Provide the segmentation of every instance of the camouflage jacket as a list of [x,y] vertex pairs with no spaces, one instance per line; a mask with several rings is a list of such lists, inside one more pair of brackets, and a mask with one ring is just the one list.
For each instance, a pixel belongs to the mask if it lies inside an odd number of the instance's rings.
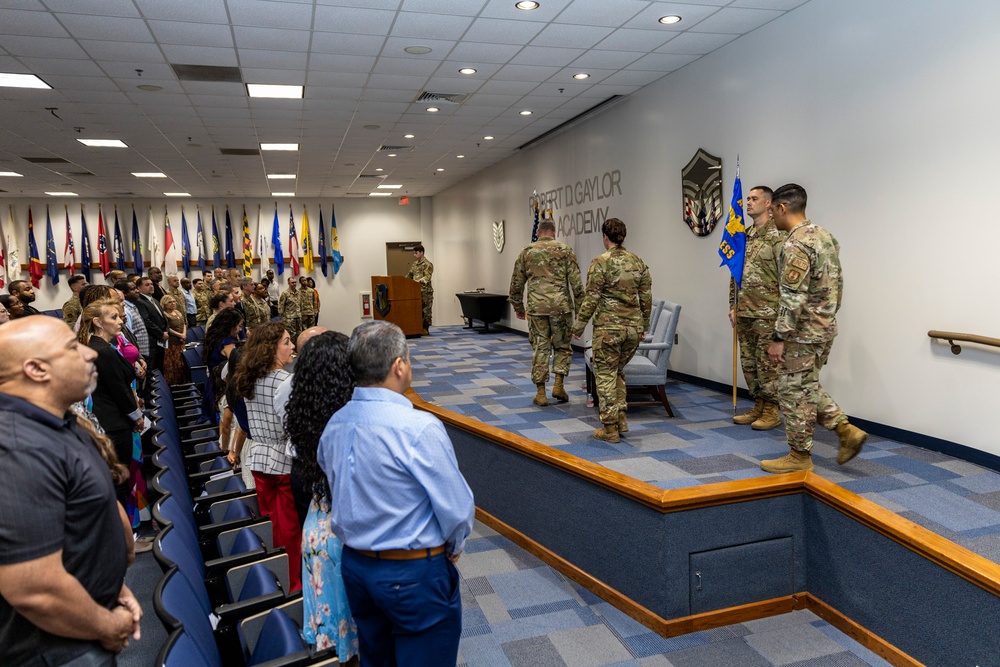
[[303,288],[300,286],[297,294],[299,299],[300,309],[300,313],[302,317],[310,317],[315,316],[317,311],[316,306],[316,295],[314,290],[310,288]]
[[177,303],[177,309],[183,313],[186,311],[186,301],[183,292],[180,287],[175,288],[169,288],[165,291],[165,295],[169,295],[174,297]]
[[279,297],[278,312],[280,316],[286,320],[293,319],[297,319],[301,316],[299,290],[292,291],[290,288],[283,291]]
[[589,267],[585,296],[578,310],[577,319],[573,329],[573,335],[581,335],[588,321],[593,315],[595,328],[609,329],[613,328],[634,327],[643,331],[648,331],[651,309],[651,280],[648,269],[641,258],[622,247],[616,247],[595,258]]
[[730,307],[736,304],[736,316],[755,319],[774,320],[778,317],[779,285],[779,262],[782,249],[788,236],[787,232],[778,229],[770,218],[762,227],[750,226],[746,233],[746,247],[741,287],[737,296],[734,280],[730,285]]
[[208,320],[211,314],[210,301],[212,294],[211,289],[203,288],[192,290],[195,300],[197,309],[196,322],[200,324],[205,324]]
[[74,328],[78,319],[82,312],[81,304],[78,295],[74,294],[62,307],[62,315],[63,319],[69,327]]
[[837,334],[836,314],[840,308],[843,288],[843,280],[839,255],[839,245],[835,238],[826,230],[806,220],[792,228],[784,246],[781,258],[780,307],[775,332],[784,340],[803,343],[818,343],[832,340]]
[[[572,313],[574,302],[578,307],[583,297],[583,288],[579,266],[574,252],[569,246],[550,237],[543,237],[522,249],[515,262],[509,289],[509,300],[517,314],[548,315]],[[524,304],[524,292],[527,285],[527,309]]]
[[243,298],[242,302],[245,314],[245,324],[247,331],[251,330],[260,324],[270,320],[270,309],[266,301],[253,296]]
[[405,277],[416,281],[420,283],[422,292],[427,293],[432,293],[433,289],[432,284],[433,264],[425,258],[413,262]]

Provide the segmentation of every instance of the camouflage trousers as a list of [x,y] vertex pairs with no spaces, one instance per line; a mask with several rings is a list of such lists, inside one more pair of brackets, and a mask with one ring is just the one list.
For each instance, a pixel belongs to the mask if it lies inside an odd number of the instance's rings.
[[432,323],[432,315],[433,291],[430,292],[422,290],[421,294],[422,306],[422,326],[425,330],[429,329]]
[[302,325],[300,317],[289,317],[284,319],[284,325],[290,336],[292,343],[295,344],[299,335],[304,329]]
[[789,342],[784,344],[784,361],[779,370],[780,374],[777,383],[778,396],[780,408],[785,417],[785,422],[787,441],[791,449],[807,452],[812,450],[812,436],[817,423],[831,430],[847,417],[842,410],[819,384],[820,369],[826,364],[832,345],[832,341],[812,344]]
[[736,321],[736,329],[739,342],[741,366],[751,397],[773,403],[777,403],[777,379],[780,372],[779,364],[771,362],[766,351],[770,344],[775,322],[771,320],[739,317]]
[[547,382],[549,378],[549,359],[551,354],[554,374],[564,376],[568,374],[572,356],[571,335],[573,320],[571,313],[546,316],[527,314],[529,338],[532,349],[532,382],[538,384]]
[[594,373],[599,404],[600,419],[603,424],[617,424],[619,412],[624,413],[627,407],[624,368],[634,355],[640,341],[641,331],[633,326],[609,329],[594,329],[592,348]]

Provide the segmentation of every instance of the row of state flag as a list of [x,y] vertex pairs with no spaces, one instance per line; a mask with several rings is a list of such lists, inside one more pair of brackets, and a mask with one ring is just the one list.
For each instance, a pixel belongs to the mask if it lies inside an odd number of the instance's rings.
[[[127,251],[123,238],[117,206],[114,207],[113,239],[109,246],[110,220],[106,226],[102,207],[98,205],[98,244],[96,260],[101,272],[106,276],[114,269],[125,270],[127,257],[131,257],[134,272],[141,275],[151,267],[180,267],[188,277],[193,267],[203,272],[209,267],[237,268],[230,210],[226,206],[223,244],[220,239],[215,207],[211,208],[211,255],[205,249],[206,235],[199,206],[197,212],[195,243],[191,244],[185,210],[181,206],[180,243],[175,239],[166,205],[163,212],[163,241],[161,245],[158,223],[154,221],[153,206],[149,207],[147,255],[145,259],[135,206],[132,207],[131,244]],[[43,276],[48,275],[53,285],[59,283],[59,269],[66,269],[72,277],[78,270],[91,282],[93,259],[84,205],[80,204],[80,246],[79,269],[68,204],[64,205],[66,230],[62,261],[58,258],[53,234],[50,209],[46,205],[46,240],[44,269],[35,240],[33,212],[29,205],[27,218],[28,272],[31,283],[37,288]],[[242,219],[242,263],[244,276],[251,277],[254,258],[259,260],[261,277],[271,268],[271,257],[277,274],[283,275],[285,268],[284,240],[280,234],[278,206],[276,202],[270,236],[266,234],[267,228],[260,205],[257,214],[257,235],[251,238],[249,219],[244,205]],[[314,256],[307,211],[303,205],[301,244],[298,239],[292,206],[289,204],[289,228],[287,250],[291,273],[296,276],[314,272]],[[13,205],[8,205],[9,223],[5,231],[0,218],[0,288],[21,276],[20,249],[16,237]],[[335,211],[331,211],[330,241],[328,249],[322,206],[320,210],[317,248],[322,274],[327,277],[330,263],[336,276],[344,260],[340,251]]]

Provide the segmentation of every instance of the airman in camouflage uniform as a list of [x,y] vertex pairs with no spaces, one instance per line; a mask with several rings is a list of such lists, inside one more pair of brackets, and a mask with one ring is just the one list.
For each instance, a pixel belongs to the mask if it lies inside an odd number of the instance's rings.
[[[248,332],[252,330],[260,324],[270,321],[270,308],[266,301],[256,293],[243,296],[242,301],[245,314],[245,326]],[[257,289],[255,284],[255,290]]]
[[621,245],[626,235],[625,223],[616,218],[611,218],[602,223],[603,243],[607,251],[593,260],[589,269],[585,296],[578,310],[573,336],[579,338],[592,315],[594,319],[592,349],[594,371],[603,428],[594,431],[594,438],[614,443],[620,442],[620,433],[628,431],[625,411],[627,406],[624,368],[633,355],[649,327],[652,301],[651,294],[651,280],[647,266],[638,256],[628,251]]
[[300,307],[301,299],[299,295],[298,284],[297,279],[293,277],[288,277],[288,288],[282,292],[279,298],[278,311],[280,317],[284,319],[286,329],[289,333],[292,340],[297,340],[298,334],[304,330],[301,324],[301,312]]
[[429,335],[429,328],[432,322],[433,289],[432,284],[433,264],[424,258],[425,248],[421,245],[417,245],[414,249],[414,257],[416,258],[405,277],[420,282],[421,287],[422,309],[422,331],[423,335]]
[[[582,281],[576,255],[569,246],[555,240],[555,227],[552,221],[542,221],[538,227],[539,239],[522,250],[515,261],[509,291],[509,298],[518,319],[527,319],[532,355],[532,380],[538,388],[533,403],[542,406],[548,405],[545,388],[549,375],[549,357],[552,352],[553,368],[556,379],[552,394],[560,403],[570,400],[562,382],[568,373],[572,356],[571,339],[573,304],[580,304],[583,296]],[[524,292],[527,285],[527,310],[524,304]]]
[[779,367],[768,359],[767,351],[778,313],[778,300],[779,258],[788,233],[776,228],[770,216],[771,188],[764,186],[755,186],[749,190],[746,200],[746,214],[753,219],[753,225],[746,230],[746,246],[741,288],[737,294],[735,279],[730,281],[730,322],[735,326],[739,340],[741,365],[750,395],[756,402],[750,411],[732,418],[735,424],[750,424],[754,430],[770,430],[780,425],[776,386]]
[[194,287],[193,292],[197,308],[196,323],[202,326],[207,326],[207,321],[211,315],[210,300],[213,292],[207,281],[203,279],[196,279],[192,282]]
[[819,383],[820,370],[827,361],[837,330],[836,315],[841,304],[843,285],[838,242],[828,231],[810,222],[805,215],[807,196],[802,186],[788,184],[775,191],[772,198],[772,209],[777,227],[790,232],[781,255],[780,308],[768,354],[773,362],[781,364],[777,396],[786,419],[786,431],[790,452],[783,458],[761,461],[761,468],[768,472],[779,473],[814,469],[811,458],[812,436],[816,423],[837,432],[840,442],[837,462],[842,465],[858,454],[868,435],[849,423],[845,414]]
[[308,278],[302,275],[299,279],[299,286],[298,293],[300,308],[300,325],[302,331],[315,325],[316,319],[316,299],[315,292],[308,286]]

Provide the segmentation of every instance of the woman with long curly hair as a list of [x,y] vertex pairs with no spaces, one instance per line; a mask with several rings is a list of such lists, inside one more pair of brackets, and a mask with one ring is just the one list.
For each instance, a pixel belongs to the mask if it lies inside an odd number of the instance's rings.
[[340,332],[325,332],[310,339],[300,351],[285,413],[285,429],[295,450],[295,467],[303,483],[312,492],[312,499],[303,529],[302,552],[303,594],[303,632],[307,641],[318,649],[325,649],[335,645],[341,662],[345,662],[358,653],[357,629],[352,618],[340,571],[342,543],[332,532],[329,519],[330,510],[328,481],[317,461],[317,448],[324,429],[331,416],[351,398],[355,386],[347,353],[348,337]]
[[[220,395],[219,388],[220,380],[219,375],[231,352],[238,343],[239,332],[243,319],[239,312],[233,309],[226,309],[219,314],[208,328],[202,343],[202,359],[205,364],[208,377],[202,396],[202,413],[212,424],[218,424],[219,401]],[[221,443],[223,450],[227,450],[229,442]]]
[[269,322],[257,326],[250,334],[239,363],[231,380],[236,395],[243,398],[246,404],[248,425],[254,441],[248,464],[255,480],[259,506],[262,514],[271,516],[275,546],[285,546],[288,556],[291,591],[301,589],[301,530],[291,488],[291,458],[287,452],[288,437],[274,407],[274,394],[279,385],[290,376],[284,367],[291,362],[295,347],[281,322]]

